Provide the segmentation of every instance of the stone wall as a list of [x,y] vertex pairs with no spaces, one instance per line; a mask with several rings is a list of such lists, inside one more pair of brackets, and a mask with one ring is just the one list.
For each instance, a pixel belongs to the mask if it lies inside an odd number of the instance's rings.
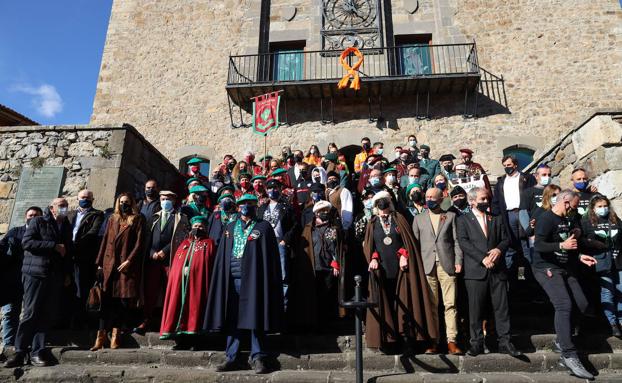
[[11,216],[21,173],[24,167],[62,166],[67,169],[61,195],[69,198],[70,206],[74,208],[77,204],[77,193],[84,188],[89,188],[95,193],[95,208],[104,209],[112,206],[116,195],[122,191],[129,191],[139,195],[145,181],[149,178],[156,178],[163,186],[174,185],[179,189],[183,189],[182,177],[171,164],[131,126],[114,127],[110,126],[95,127],[83,125],[75,126],[42,126],[8,127],[0,128],[0,233],[6,232]]
[[[383,107],[386,123],[368,123],[366,101],[358,99],[336,100],[336,125],[323,125],[308,112],[319,110],[319,101],[291,102],[288,108],[293,125],[281,127],[268,141],[269,150],[274,153],[283,143],[306,149],[313,143],[318,143],[323,152],[332,140],[339,145],[357,144],[364,135],[391,145],[404,143],[408,134],[417,133],[420,142],[431,143],[433,156],[456,151],[461,146],[471,146],[476,152],[475,159],[495,175],[502,172],[500,161],[503,149],[518,144],[534,149],[537,156],[588,113],[598,108],[622,109],[622,52],[619,48],[622,35],[622,11],[617,0],[557,0],[549,1],[525,0],[517,2],[502,0],[394,0],[392,15],[395,33],[432,33],[434,43],[476,40],[481,67],[504,77],[508,108],[500,107],[495,100],[479,95],[479,119],[462,119],[463,95],[432,96],[430,120],[419,120],[414,117],[413,99],[385,100]],[[194,153],[218,160],[227,152],[239,155],[246,149],[263,150],[263,140],[248,130],[231,130],[225,89],[229,54],[257,52],[260,0],[184,0],[172,1],[116,0],[113,6],[91,122],[95,124],[129,122],[173,162]],[[272,0],[270,38],[274,40],[307,39],[307,46],[317,48],[319,43],[320,1]],[[295,16],[290,22],[291,7],[298,8]],[[411,14],[414,2],[420,6]]]
[[543,155],[532,163],[527,170],[534,171],[539,164],[548,164],[552,169],[552,182],[564,188],[572,187],[571,174],[576,167],[582,167],[587,171],[593,185],[597,187],[599,191],[610,199],[618,215],[622,216],[622,111],[611,112],[603,111],[589,117],[550,147]]

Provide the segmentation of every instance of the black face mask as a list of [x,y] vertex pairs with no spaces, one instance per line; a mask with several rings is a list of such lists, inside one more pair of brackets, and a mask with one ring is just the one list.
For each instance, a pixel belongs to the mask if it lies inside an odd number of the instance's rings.
[[301,169],[300,171],[300,175],[304,177],[306,177],[307,173],[307,170],[305,169]]
[[234,207],[235,206],[232,199],[228,198],[223,198],[220,203],[220,207],[221,207],[223,211],[231,211]]
[[330,212],[322,212],[318,213],[318,218],[324,222],[328,221],[330,216],[329,213]]
[[153,199],[158,195],[157,190],[156,190],[152,188],[149,188],[145,190],[145,194],[148,198]]
[[195,202],[198,204],[203,204],[205,201],[205,197],[201,195],[195,195]]
[[446,165],[443,167],[446,172],[449,173],[453,170],[453,165]]
[[411,200],[416,203],[420,203],[423,199],[423,193],[420,191],[416,191],[411,194]]
[[338,186],[339,182],[335,180],[330,180],[332,181],[328,181],[326,185],[328,187],[326,188],[334,189]]
[[234,169],[236,164],[232,162],[231,161],[228,165],[228,169],[231,170],[233,170]]
[[370,149],[371,145],[367,143],[366,143],[362,145],[363,149],[367,151],[368,150]]
[[201,238],[206,237],[206,233],[205,230],[197,228],[192,228],[190,232],[190,233],[192,236]]
[[478,210],[483,213],[487,213],[489,208],[490,204],[486,202],[480,202],[482,203],[477,203],[476,207],[477,209]]
[[129,205],[131,204],[121,203],[120,205],[120,209],[122,213],[126,214],[130,214],[132,211],[132,207]]
[[515,168],[513,167],[504,167],[504,170],[507,175],[511,175],[515,170]]
[[298,163],[302,163],[303,161],[303,157],[299,156],[296,156],[295,158],[295,162]]
[[454,205],[460,209],[464,209],[466,207],[467,203],[467,202],[466,198],[459,198],[454,201]]
[[386,199],[382,199],[378,201],[377,204],[378,209],[383,210],[384,210],[390,207],[390,201]]

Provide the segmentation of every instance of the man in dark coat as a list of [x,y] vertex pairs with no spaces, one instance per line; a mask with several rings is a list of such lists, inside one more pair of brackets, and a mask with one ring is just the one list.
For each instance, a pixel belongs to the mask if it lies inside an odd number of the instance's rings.
[[33,218],[43,214],[41,208],[34,206],[26,209],[25,220],[25,225],[14,227],[0,240],[0,305],[2,305],[2,338],[5,349],[14,346],[15,337],[19,323],[22,303],[22,296],[23,292],[22,283],[22,275],[21,270],[23,258],[23,251],[22,242],[26,229]]
[[265,364],[266,353],[265,346],[265,333],[279,330],[283,311],[283,297],[281,269],[278,253],[278,243],[272,227],[269,222],[256,218],[257,197],[246,193],[238,201],[240,217],[227,226],[218,248],[209,289],[204,329],[209,330],[222,330],[228,333],[226,349],[226,361],[217,367],[217,371],[230,371],[244,368],[242,363],[238,360],[238,352],[243,331],[250,330],[251,344],[251,357],[256,373],[261,374],[269,372]]
[[156,180],[150,179],[145,184],[145,199],[138,201],[138,210],[143,216],[147,222],[151,219],[152,215],[160,210],[159,191],[158,185]]
[[468,198],[472,211],[458,218],[457,225],[457,231],[458,241],[463,253],[464,275],[468,295],[469,307],[471,345],[468,351],[469,356],[475,356],[484,353],[484,338],[482,326],[489,295],[494,313],[496,330],[499,338],[499,352],[515,356],[522,355],[514,347],[510,341],[510,323],[507,292],[508,284],[505,264],[503,256],[509,245],[509,241],[502,222],[499,217],[489,215],[489,193],[485,188],[475,187],[469,191]]
[[95,282],[96,268],[95,261],[99,251],[100,239],[99,234],[104,218],[103,212],[93,208],[93,193],[86,189],[78,192],[78,199],[79,207],[75,210],[69,213],[68,218],[72,228],[74,272],[74,282],[76,286],[77,306],[75,311],[74,324],[83,323],[86,318],[85,313],[86,302],[90,290]]
[[61,286],[58,281],[63,279],[65,275],[65,258],[70,251],[71,241],[71,230],[67,217],[68,202],[63,198],[57,198],[51,202],[47,216],[33,218],[25,232],[22,243],[24,251],[24,257],[22,269],[22,279],[24,291],[23,304],[23,313],[16,336],[15,345],[16,354],[4,365],[8,368],[22,367],[26,355],[30,346],[30,363],[35,366],[47,366],[51,363],[42,354],[45,348],[45,335],[54,307],[60,303],[53,300]]

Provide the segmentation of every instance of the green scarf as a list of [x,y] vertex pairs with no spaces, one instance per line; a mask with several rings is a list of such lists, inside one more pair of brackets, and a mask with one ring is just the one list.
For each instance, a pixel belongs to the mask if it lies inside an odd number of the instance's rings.
[[256,223],[255,219],[249,224],[246,230],[242,230],[242,220],[238,219],[235,225],[234,230],[233,253],[233,257],[237,259],[242,258],[244,253],[245,248],[248,238]]

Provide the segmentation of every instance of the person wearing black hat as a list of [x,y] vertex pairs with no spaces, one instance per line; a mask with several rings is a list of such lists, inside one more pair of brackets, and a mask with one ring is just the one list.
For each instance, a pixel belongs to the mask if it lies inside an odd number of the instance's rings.
[[238,359],[241,339],[250,331],[250,359],[257,374],[264,374],[271,371],[265,362],[268,355],[265,342],[266,333],[280,331],[283,315],[283,293],[280,260],[273,255],[278,254],[278,243],[271,224],[256,216],[258,199],[255,195],[245,194],[238,200],[239,216],[235,221],[228,224],[216,255],[208,295],[203,329],[207,331],[222,331],[227,334],[226,361],[216,368],[217,371],[229,371],[245,369],[247,364]]
[[440,174],[442,174],[446,177],[449,182],[456,177],[453,161],[457,158],[452,154],[443,154],[439,159],[441,170]]
[[470,207],[467,200],[467,194],[465,190],[461,186],[457,185],[451,190],[450,195],[452,202],[452,206],[447,210],[453,213],[458,217],[469,212],[470,211]]
[[351,227],[353,220],[353,201],[351,192],[346,188],[340,185],[340,179],[339,174],[334,171],[327,172],[326,195],[326,200],[329,201],[338,213],[341,219],[342,229],[347,231]]
[[419,167],[423,169],[427,174],[430,179],[432,179],[441,172],[440,164],[438,160],[432,159],[430,157],[430,147],[424,143],[420,148],[419,155],[421,158],[419,161]]
[[237,218],[237,206],[235,202],[234,190],[229,185],[223,187],[219,192],[216,209],[209,217],[206,227],[208,237],[212,239],[217,247],[220,242],[223,231],[226,226]]
[[271,224],[278,242],[279,254],[281,262],[281,270],[283,281],[284,308],[287,312],[288,297],[289,273],[289,267],[290,249],[296,237],[297,227],[296,219],[293,208],[289,204],[285,196],[283,196],[281,191],[282,185],[279,181],[272,179],[267,182],[266,187],[269,202],[259,207],[256,215]]

